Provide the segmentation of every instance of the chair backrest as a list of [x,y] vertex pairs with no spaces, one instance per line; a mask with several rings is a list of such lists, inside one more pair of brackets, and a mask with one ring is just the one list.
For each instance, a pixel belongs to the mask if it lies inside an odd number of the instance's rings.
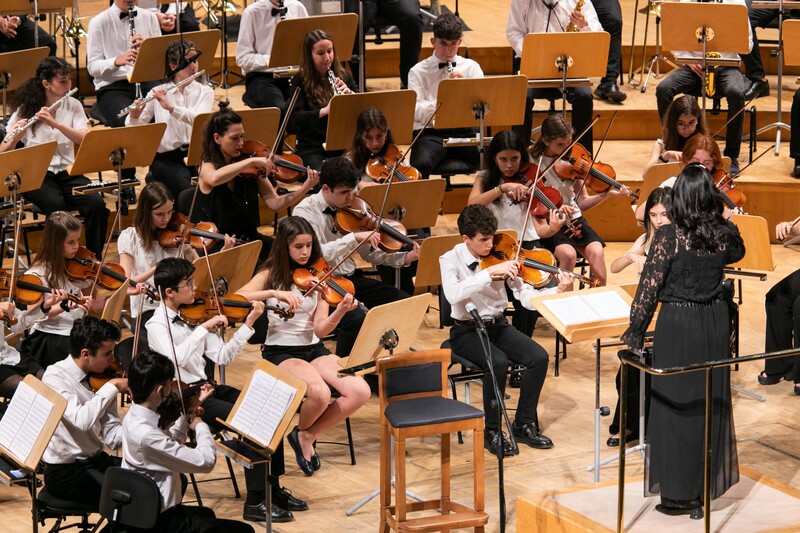
[[162,502],[161,494],[155,482],[146,475],[130,470],[117,467],[112,467],[106,470],[102,486],[99,513],[112,524],[116,524],[145,529],[154,528],[161,512]]
[[775,270],[775,266],[770,245],[770,232],[766,220],[759,216],[733,214],[730,221],[736,225],[744,242],[746,252],[744,257],[738,262],[729,267],[751,270],[771,271]]
[[446,396],[447,376],[447,366],[450,360],[450,350],[435,349],[420,351],[399,353],[378,358],[376,362],[379,376],[379,384],[380,412],[384,411],[386,405],[395,401],[428,396]]

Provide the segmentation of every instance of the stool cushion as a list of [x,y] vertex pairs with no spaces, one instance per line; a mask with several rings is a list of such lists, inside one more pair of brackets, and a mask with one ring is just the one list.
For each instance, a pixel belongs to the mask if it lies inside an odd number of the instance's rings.
[[432,396],[398,401],[387,406],[384,414],[392,427],[397,428],[412,427],[444,423],[484,417],[483,411],[462,402],[439,396]]
[[99,508],[99,502],[95,505],[89,505],[84,503],[65,500],[55,497],[44,487],[37,495],[37,503],[39,508],[44,511],[62,514],[86,514],[97,513]]
[[432,170],[430,174],[437,175],[449,175],[470,174],[476,170],[474,166],[457,159],[446,159]]

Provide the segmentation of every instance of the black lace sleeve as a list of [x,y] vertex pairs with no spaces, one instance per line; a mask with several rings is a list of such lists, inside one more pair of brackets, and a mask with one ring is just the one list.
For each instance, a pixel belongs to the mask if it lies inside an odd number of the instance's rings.
[[730,222],[726,222],[731,235],[725,251],[725,264],[728,265],[741,260],[744,256],[746,251],[744,243],[737,226]]
[[644,336],[656,309],[659,297],[677,250],[677,238],[674,226],[669,225],[658,229],[655,235],[643,269],[637,291],[631,307],[630,320],[630,326],[622,336],[621,340],[629,345],[631,349],[642,350],[644,342]]

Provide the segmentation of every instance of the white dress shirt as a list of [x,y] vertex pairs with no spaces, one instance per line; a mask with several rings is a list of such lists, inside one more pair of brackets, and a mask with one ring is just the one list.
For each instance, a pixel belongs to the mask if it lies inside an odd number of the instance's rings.
[[[491,319],[503,313],[507,309],[508,299],[504,284],[511,288],[513,294],[526,309],[535,310],[531,302],[531,298],[557,292],[557,288],[536,289],[522,281],[520,276],[505,282],[501,280],[493,281],[487,271],[481,269],[479,262],[469,251],[466,244],[462,242],[439,258],[444,295],[451,306],[451,317],[460,321],[471,321],[471,316],[466,310],[466,303],[473,302],[482,319]],[[477,261],[478,265],[473,270],[468,267]]]
[[[229,365],[238,355],[246,342],[254,333],[253,329],[244,324],[239,327],[228,342],[224,342],[216,333],[211,333],[202,326],[192,327],[179,319],[173,322],[177,314],[162,303],[156,310],[153,316],[146,324],[149,347],[171,359],[173,351],[170,341],[170,332],[166,331],[169,324],[175,352],[180,370],[180,380],[189,384],[206,379],[204,355],[218,365]],[[176,380],[178,377],[178,369],[176,369]],[[165,311],[168,317],[165,321]]]
[[[702,60],[702,52],[673,51],[671,52],[675,57],[682,56],[691,56]],[[747,26],[748,34],[748,53],[753,50],[753,38],[751,25],[748,22]],[[737,5],[741,5],[747,7],[747,5],[744,0],[720,0],[719,3]],[[721,57],[726,59],[739,60],[740,58],[738,53],[722,52]],[[697,0],[678,0],[682,2],[692,2],[697,3]],[[702,62],[699,60],[698,64]]]
[[[118,66],[114,64],[116,58],[131,49],[131,43],[128,18],[120,19],[121,10],[114,4],[108,8],[92,18],[89,23],[87,41],[87,70],[94,79],[95,90],[99,90],[104,87],[118,81],[127,80],[127,76],[132,72],[133,67],[129,65]],[[161,35],[161,29],[156,15],[147,9],[135,9],[137,14],[134,18],[135,31],[144,38],[156,37]]]
[[196,426],[196,448],[191,448],[183,444],[186,439],[187,425],[186,418],[182,416],[167,430],[163,430],[158,426],[160,414],[133,402],[122,424],[124,437],[122,441],[123,460],[122,467],[144,474],[154,480],[162,496],[162,512],[181,503],[182,499],[180,473],[206,473],[212,470],[216,461],[214,441],[208,426],[202,422]]
[[[139,0],[138,5],[139,8],[148,10],[154,13],[161,11],[161,4],[163,3],[156,0]],[[177,15],[177,8],[179,4],[182,11],[184,10],[188,4],[187,2],[171,2],[166,5],[168,6],[166,12],[171,13]]]
[[[409,71],[408,80],[408,88],[416,92],[416,101],[414,121],[414,130],[420,130],[435,110],[437,103],[438,88],[441,81],[449,77],[446,68],[439,68],[439,64],[445,62],[434,54],[432,56],[419,62]],[[483,78],[484,74],[478,63],[473,60],[456,55],[453,60],[455,64],[453,71],[462,74],[464,78]]]
[[43,455],[43,460],[49,464],[69,464],[90,458],[102,451],[104,444],[114,451],[120,446],[122,439],[122,429],[116,403],[118,389],[112,384],[107,382],[94,394],[89,388],[88,382],[83,379],[88,376],[77,365],[70,354],[65,359],[48,366],[41,380],[67,400],[67,407],[58,426]]
[[[40,305],[31,309],[23,311],[15,308],[15,316],[17,319],[17,323],[6,327],[11,335],[17,335],[21,333],[36,321],[43,320],[46,316],[42,313]],[[20,362],[20,355],[14,346],[8,345],[4,335],[0,335],[0,365],[6,365],[13,366]]]
[[[303,199],[293,210],[292,214],[306,219],[314,229],[321,246],[323,255],[332,268],[354,248],[358,247],[358,254],[366,261],[375,265],[385,265],[395,267],[404,267],[405,252],[391,253],[386,253],[380,250],[374,250],[366,243],[359,246],[353,232],[343,236],[335,230],[333,222],[334,216],[324,213],[325,208],[334,209],[325,202],[322,191]],[[333,274],[340,276],[348,276],[354,273],[356,269],[356,262],[350,257]]]
[[[83,309],[76,306],[68,312],[62,312],[51,318],[46,318],[33,324],[31,328],[31,332],[40,331],[47,333],[65,336],[69,336],[75,321],[83,317],[85,313]],[[83,289],[92,285],[92,280],[76,281],[65,279],[63,287],[54,287],[64,290],[70,294],[81,297]],[[49,287],[47,279],[47,268],[42,264],[37,264],[30,268],[26,273],[37,275],[41,280],[43,286]]]
[[[309,292],[305,297],[293,283],[290,292],[302,298],[300,306],[296,309],[292,318],[286,321],[273,311],[267,311],[269,321],[268,332],[265,344],[281,346],[303,346],[315,344],[320,341],[315,334],[313,321],[319,297],[319,291]],[[267,305],[279,305],[279,301],[273,297],[267,300]]]
[[[247,7],[242,14],[236,50],[236,63],[245,75],[251,72],[268,72],[269,57],[272,49],[276,26],[281,19],[277,16],[272,16],[272,9],[277,7],[268,0],[258,0]],[[308,18],[308,13],[304,5],[298,0],[286,0],[283,5],[287,9],[286,18]]]
[[[570,15],[576,8],[577,0],[512,0],[506,30],[506,36],[517,57],[521,57],[524,37],[530,33],[547,33],[564,32],[570,21]],[[580,30],[599,32],[603,30],[594,7],[590,0],[586,0],[581,10],[588,26]],[[546,4],[556,4],[552,11],[547,8]]]
[[[75,145],[66,135],[59,130],[40,121],[32,127],[26,130],[20,141],[27,147],[43,144],[53,141],[58,142],[57,147],[49,166],[48,170],[54,173],[61,172],[74,163],[75,157]],[[81,103],[76,99],[71,97],[65,99],[51,114],[56,122],[78,130],[88,131],[88,121]],[[16,110],[9,119],[9,124],[13,125],[21,118]]]
[[158,152],[165,153],[189,145],[194,118],[200,113],[207,113],[212,111],[214,99],[213,90],[195,80],[180,90],[172,90],[176,84],[171,81],[158,86],[149,92],[149,97],[155,89],[166,91],[165,99],[175,106],[172,113],[163,108],[156,99],[149,101],[144,107],[140,116],[136,119],[129,114],[126,118],[126,125],[149,124],[154,117],[157,123],[166,123],[167,127],[159,145]]
[[[524,218],[529,209],[529,202],[521,202],[514,204],[510,198],[504,193],[498,198],[486,205],[496,217],[498,224],[498,229],[507,229],[514,230],[519,234],[524,223]],[[533,216],[531,213],[527,226],[523,241],[530,241],[539,240],[540,238],[534,226]],[[480,180],[484,179],[487,171],[479,171],[477,174]]]

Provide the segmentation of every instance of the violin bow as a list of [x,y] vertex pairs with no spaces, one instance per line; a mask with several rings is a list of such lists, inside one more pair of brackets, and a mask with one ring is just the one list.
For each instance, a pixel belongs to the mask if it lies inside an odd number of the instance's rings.
[[23,213],[24,199],[21,199],[17,202],[15,193],[13,205],[15,212],[14,216],[16,227],[15,225],[14,238],[14,248],[11,273],[11,279],[9,285],[9,302],[13,302],[18,271],[19,245],[19,240],[21,232],[21,224]]
[[[199,176],[198,181],[195,185],[195,187],[187,216],[187,224],[184,225],[183,231],[179,253],[178,257],[185,258],[187,239],[189,234],[192,215],[196,200],[199,189]],[[205,240],[202,240],[204,246],[205,248]]]
[[518,246],[513,260],[517,262],[521,252],[522,244],[529,222],[530,216],[536,189],[541,178],[540,166],[543,155],[540,155],[537,167],[537,171],[533,183],[528,190],[530,197],[526,211],[526,216],[525,216],[521,232],[518,236],[517,241]]
[[272,162],[280,148],[282,141],[288,122],[288,120],[297,102],[301,88],[298,85],[295,90],[288,105],[283,119],[277,132],[275,142],[273,143],[271,153],[268,159]]
[[[585,127],[583,131],[573,139],[572,143],[564,150],[564,153],[568,153],[572,151],[571,150],[580,140],[593,126],[599,119],[601,115],[597,114],[592,120],[589,125]],[[559,160],[561,160],[561,157],[556,157],[545,170],[540,173],[544,176],[546,176],[548,172],[552,169]]]
[[747,108],[747,106],[751,104],[758,96],[754,96],[754,97],[744,104],[741,109],[740,109],[732,116],[715,132],[710,137],[714,138],[723,130],[740,114]]
[[[101,255],[100,264],[94,277],[91,287],[90,295],[94,295],[99,277],[102,271],[103,263],[104,265],[110,246],[111,240],[113,236],[113,231],[112,231],[104,245],[103,253]],[[121,209],[118,208],[115,217],[114,221],[111,227],[112,229],[116,227],[120,220]],[[96,262],[98,260],[93,255],[92,260]],[[126,281],[131,278],[126,277]]]
[[[222,306],[216,286],[213,273],[208,254],[208,250],[204,240],[203,242],[205,263],[207,267],[210,279],[211,293],[214,299],[218,311],[220,315],[224,315]],[[224,325],[217,325],[217,332],[220,338],[224,337],[226,326]]]
[[179,366],[175,348],[174,340],[171,329],[171,321],[169,318],[168,314],[164,289],[160,288],[161,301],[163,305],[164,312],[163,312],[165,323],[166,323],[170,346],[179,387],[179,396],[181,408],[181,412],[188,421],[188,415],[184,400],[183,395],[180,391],[180,384],[182,381],[180,373],[180,366]]
[[133,343],[132,359],[136,357],[138,353],[142,320],[141,320],[143,309],[144,299],[146,295],[140,294],[138,309],[138,317],[137,317]]
[[768,152],[777,146],[774,143],[764,150],[756,157],[736,174],[730,174],[729,178],[732,182],[736,178],[740,176],[744,171],[755,163],[763,156]]
[[[598,155],[601,150],[609,132],[612,125],[613,125],[617,112],[617,110],[615,110],[604,133],[597,150],[593,154],[592,158],[592,162],[587,173],[587,178],[593,167],[594,162],[598,160]],[[584,189],[586,184],[586,180],[584,180],[576,195],[580,195]]]

